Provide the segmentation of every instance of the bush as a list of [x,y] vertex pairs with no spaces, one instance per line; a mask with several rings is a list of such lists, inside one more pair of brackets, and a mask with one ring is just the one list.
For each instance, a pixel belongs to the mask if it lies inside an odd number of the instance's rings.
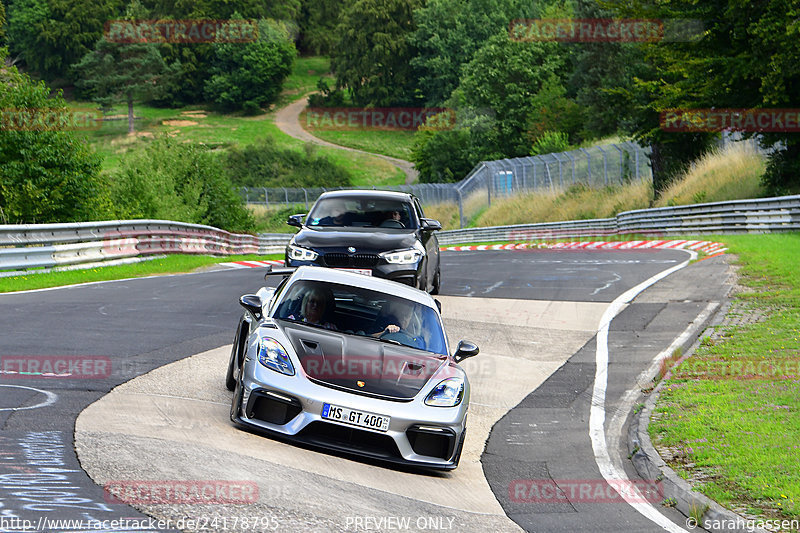
[[569,150],[569,141],[566,133],[550,131],[544,131],[534,142],[530,154],[533,156],[558,152],[563,152]]
[[204,147],[192,144],[182,144],[166,136],[157,138],[144,151],[134,154],[125,160],[121,169],[113,177],[112,184],[117,216],[124,219],[139,218],[162,219],[210,225],[233,232],[246,232],[254,230],[254,221],[227,176],[217,156]]
[[418,179],[423,183],[459,182],[467,175],[477,162],[474,158],[470,149],[471,142],[469,130],[463,129],[443,130],[439,131],[422,129],[415,134],[414,144],[412,148],[412,160],[420,174]]
[[225,167],[231,182],[240,187],[345,187],[351,185],[351,175],[347,170],[332,163],[327,157],[316,154],[316,147],[312,144],[306,144],[303,151],[279,148],[272,138],[265,138],[242,148],[236,147],[232,148],[225,159]]

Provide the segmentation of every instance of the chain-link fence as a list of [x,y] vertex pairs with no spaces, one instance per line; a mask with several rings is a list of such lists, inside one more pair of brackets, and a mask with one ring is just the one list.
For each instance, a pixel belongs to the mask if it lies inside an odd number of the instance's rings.
[[[464,227],[473,216],[490,205],[494,197],[507,196],[537,190],[562,190],[576,184],[583,184],[589,187],[600,187],[644,179],[652,179],[648,155],[650,151],[632,142],[625,142],[529,157],[480,162],[465,179],[457,183],[385,186],[380,189],[412,192],[425,206],[446,203],[458,204],[460,226]],[[247,203],[262,204],[268,206],[303,205],[307,208],[324,192],[334,188],[242,188],[242,195]]]
[[[308,209],[322,193],[330,190],[365,189],[361,187],[336,187],[326,188],[322,187],[310,188],[282,188],[243,187],[240,192],[247,203],[265,205],[269,207],[278,207],[286,205],[303,205]],[[445,184],[423,184],[388,186],[381,186],[379,190],[391,190],[411,193],[418,197],[423,204],[456,203],[458,198],[454,182]]]

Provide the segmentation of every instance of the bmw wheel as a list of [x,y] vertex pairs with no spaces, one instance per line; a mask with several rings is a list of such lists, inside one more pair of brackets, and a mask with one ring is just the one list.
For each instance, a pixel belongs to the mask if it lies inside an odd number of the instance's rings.
[[432,295],[438,295],[440,291],[441,276],[440,272],[440,268],[437,268],[436,274],[435,274],[432,286],[430,293]]

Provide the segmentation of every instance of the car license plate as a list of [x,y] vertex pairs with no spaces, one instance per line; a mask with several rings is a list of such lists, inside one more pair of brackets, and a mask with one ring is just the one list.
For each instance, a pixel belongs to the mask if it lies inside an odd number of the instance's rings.
[[323,403],[322,418],[360,427],[371,429],[384,432],[388,430],[390,421],[390,417],[375,414],[339,406]]
[[372,276],[372,270],[370,269],[365,269],[343,268],[337,268],[337,270],[340,270],[352,272],[368,276]]

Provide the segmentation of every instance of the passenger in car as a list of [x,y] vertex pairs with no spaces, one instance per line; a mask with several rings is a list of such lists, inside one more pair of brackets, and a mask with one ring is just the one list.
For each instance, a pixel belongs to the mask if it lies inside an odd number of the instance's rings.
[[336,325],[323,319],[327,316],[331,316],[335,307],[335,300],[330,292],[321,287],[312,287],[303,297],[300,313],[296,316],[293,314],[287,318],[294,320],[300,320],[312,324],[319,325],[327,329],[337,330]]

